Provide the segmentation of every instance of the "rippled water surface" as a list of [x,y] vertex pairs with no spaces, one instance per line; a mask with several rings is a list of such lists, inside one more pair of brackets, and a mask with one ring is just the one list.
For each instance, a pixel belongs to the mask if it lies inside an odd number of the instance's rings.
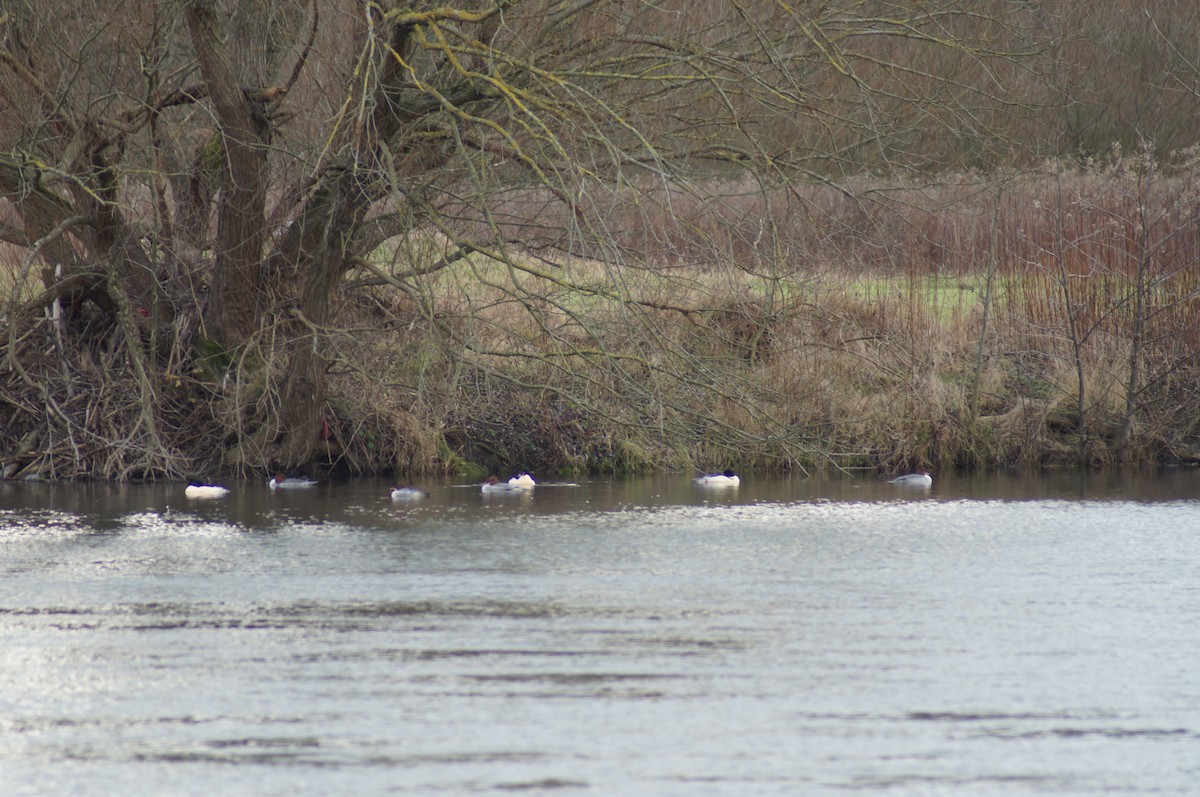
[[273,495],[260,483],[239,485],[222,501],[187,502],[179,485],[0,484],[0,793],[7,795],[431,795],[535,793],[615,795],[999,795],[1046,794],[1195,795],[1200,785],[1200,473],[939,478],[931,491],[901,490],[868,477],[799,480],[747,479],[738,491],[702,491],[682,477],[539,487],[529,496],[484,497],[476,488],[430,481],[431,500],[394,505],[381,482],[359,481]]

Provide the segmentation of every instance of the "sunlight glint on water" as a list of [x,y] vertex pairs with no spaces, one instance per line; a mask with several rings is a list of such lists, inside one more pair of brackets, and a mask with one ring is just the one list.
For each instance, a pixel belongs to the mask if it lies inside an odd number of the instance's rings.
[[351,793],[362,795],[541,792],[611,794],[1192,794],[1200,772],[1200,677],[1200,494],[1192,474],[1138,481],[938,479],[930,492],[900,493],[872,479],[751,481],[735,492],[704,493],[682,479],[584,483],[496,501],[453,484],[430,484],[434,497],[416,505],[392,504],[380,483],[363,481],[284,496],[246,484],[224,502],[185,503],[174,485],[115,488],[43,485],[0,485],[0,777],[6,795],[146,793],[160,795]]

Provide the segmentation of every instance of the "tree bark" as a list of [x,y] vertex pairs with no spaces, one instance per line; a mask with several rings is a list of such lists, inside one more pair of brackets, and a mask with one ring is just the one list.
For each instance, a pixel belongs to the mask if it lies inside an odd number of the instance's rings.
[[351,257],[357,254],[352,242],[370,207],[396,176],[387,173],[383,163],[398,160],[395,152],[390,160],[382,157],[382,148],[390,146],[402,126],[437,108],[424,97],[405,103],[406,74],[401,64],[410,49],[410,26],[400,24],[392,30],[388,48],[392,54],[385,59],[374,94],[370,116],[347,144],[340,165],[325,170],[321,187],[313,195],[281,250],[279,261],[268,270],[299,271],[305,280],[296,318],[302,326],[290,341],[288,366],[282,385],[275,449],[271,458],[280,467],[297,467],[310,461],[322,440],[328,357],[322,345],[323,331],[335,313],[339,282]]
[[205,318],[209,337],[229,349],[245,342],[258,326],[262,255],[265,238],[265,207],[267,179],[267,155],[271,129],[261,92],[251,92],[241,85],[231,66],[233,62],[216,29],[214,3],[210,0],[189,0],[185,7],[186,19],[203,77],[206,82],[218,120],[223,148],[221,163],[221,191],[218,203],[218,224],[215,249],[216,264]]

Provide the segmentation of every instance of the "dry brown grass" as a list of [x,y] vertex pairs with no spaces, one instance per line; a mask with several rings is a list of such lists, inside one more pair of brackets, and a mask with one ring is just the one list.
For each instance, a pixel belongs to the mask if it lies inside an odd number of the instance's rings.
[[[863,201],[828,186],[768,199],[724,185],[722,202],[707,205],[688,192],[671,198],[672,219],[653,217],[643,201],[637,221],[676,231],[648,236],[632,224],[621,246],[629,261],[616,268],[593,261],[564,261],[542,277],[495,263],[480,263],[428,286],[431,301],[456,320],[476,381],[505,384],[502,397],[523,409],[459,439],[526,437],[518,453],[494,440],[485,447],[519,461],[563,468],[613,467],[612,440],[625,440],[639,467],[709,467],[726,463],[763,468],[949,466],[1116,461],[1116,432],[1132,408],[1136,430],[1126,449],[1139,461],[1194,458],[1194,427],[1179,401],[1196,410],[1198,325],[1196,259],[1199,252],[1191,172],[1148,176],[1127,163],[1099,169],[1022,177],[1003,184],[966,179],[933,187],[855,185]],[[495,398],[494,387],[457,394],[456,414],[487,417],[475,401]],[[989,329],[981,330],[983,272],[996,266]],[[1139,334],[1141,381],[1132,405],[1128,402],[1132,341]],[[1135,331],[1137,292],[1145,298],[1141,333]]]
[[[429,235],[396,248],[397,260],[378,262],[404,279],[404,292],[351,274],[336,327],[325,337],[333,365],[325,417],[326,465],[354,472],[534,469],[625,472],[733,466],[742,469],[881,468],[1199,461],[1200,438],[1200,236],[1193,169],[1162,175],[1121,163],[1081,172],[1059,170],[997,182],[965,179],[933,186],[856,183],[857,200],[831,186],[760,195],[722,183],[720,202],[705,205],[696,189],[670,199],[675,216],[657,215],[651,202],[626,215],[610,261],[518,251],[506,263],[475,255],[433,273],[403,278],[404,272],[446,253],[447,244]],[[284,326],[269,326],[222,379],[184,339],[198,335],[194,313],[180,317],[172,362],[154,388],[162,399],[153,418],[174,457],[132,433],[142,405],[130,390],[117,332],[110,329],[96,347],[56,355],[43,332],[16,341],[29,381],[9,371],[0,396],[13,407],[5,421],[3,451],[18,452],[41,402],[37,382],[66,397],[87,374],[90,395],[109,402],[112,423],[51,457],[9,456],[10,476],[28,467],[57,475],[164,475],[220,465],[220,450],[274,403],[265,374],[282,367]],[[76,398],[62,404],[80,428],[99,405]],[[988,326],[983,328],[986,274],[993,273]],[[1131,366],[1136,362],[1137,386],[1130,401]]]

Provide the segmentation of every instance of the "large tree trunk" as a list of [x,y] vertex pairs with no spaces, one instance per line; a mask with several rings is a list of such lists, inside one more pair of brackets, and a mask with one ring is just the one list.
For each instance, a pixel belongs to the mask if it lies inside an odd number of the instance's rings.
[[327,325],[335,310],[334,297],[343,269],[344,257],[336,248],[330,247],[310,264],[300,308],[295,312],[298,329],[291,339],[288,348],[288,368],[282,389],[279,413],[279,427],[282,433],[272,459],[286,468],[309,462],[321,440],[326,392],[326,375],[329,361],[325,351],[321,329]]
[[296,467],[310,461],[321,442],[326,396],[326,374],[328,366],[323,330],[328,327],[335,314],[339,283],[350,258],[354,253],[352,239],[374,197],[370,189],[359,180],[360,173],[346,169],[337,174],[328,186],[313,197],[307,210],[296,223],[295,238],[285,248],[285,261],[294,255],[303,271],[304,284],[298,308],[293,311],[295,325],[288,348],[288,367],[282,386],[277,430],[279,435],[269,459],[283,467]]
[[[388,174],[386,164],[395,162],[397,151],[411,151],[407,145],[399,145],[388,158],[380,157],[404,124],[437,106],[397,102],[408,83],[402,64],[411,47],[409,26],[399,24],[393,29],[374,96],[370,119],[345,142],[344,159],[338,166],[326,169],[322,188],[313,194],[275,263],[269,264],[268,272],[303,273],[304,286],[296,316],[297,326],[289,345],[288,367],[281,388],[278,423],[272,427],[276,435],[269,457],[279,467],[296,467],[310,462],[322,441],[328,361],[322,333],[335,314],[339,283],[350,258],[358,253],[353,248],[355,236],[372,205],[395,177]],[[253,447],[261,452],[268,443],[263,431]]]
[[227,348],[240,345],[256,330],[259,320],[260,274],[265,233],[265,207],[270,127],[265,106],[270,93],[257,88],[252,91],[242,85],[232,67],[233,61],[216,29],[213,0],[189,0],[185,6],[188,25],[201,69],[220,123],[223,150],[216,244],[216,263],[205,317],[209,336]]

